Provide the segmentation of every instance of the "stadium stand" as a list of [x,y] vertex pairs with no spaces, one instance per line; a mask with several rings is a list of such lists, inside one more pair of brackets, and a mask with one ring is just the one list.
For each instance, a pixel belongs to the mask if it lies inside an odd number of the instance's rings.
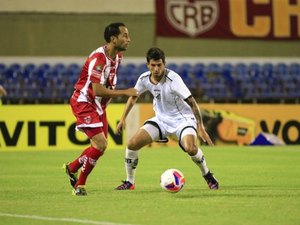
[[[234,64],[228,63],[221,64],[215,63],[197,63],[193,64],[183,63],[182,64],[170,63],[167,67],[178,72],[192,91],[197,100],[204,102],[215,102],[220,103],[224,102],[255,103],[299,103],[300,99],[300,64],[296,63],[286,64],[288,63],[265,63],[261,64],[257,63],[238,63]],[[73,90],[73,86],[77,79],[81,69],[80,65],[73,63],[67,65],[60,63],[52,65],[47,63],[35,64],[30,63],[23,65],[17,63],[13,63],[8,65],[0,63],[0,83],[7,89],[8,95],[2,99],[4,104],[39,104],[44,103],[63,104],[68,102]],[[148,70],[145,63],[137,64],[129,63],[120,66],[118,73],[118,88],[125,88],[134,86],[138,75]],[[124,102],[127,98],[116,98],[114,102]],[[147,102],[152,100],[150,96],[146,95],[143,100]]]

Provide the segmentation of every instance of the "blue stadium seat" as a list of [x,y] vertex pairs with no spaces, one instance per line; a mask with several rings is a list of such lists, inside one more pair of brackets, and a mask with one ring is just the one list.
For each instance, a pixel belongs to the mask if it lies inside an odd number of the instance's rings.
[[196,63],[192,69],[193,73],[195,74],[196,78],[200,78],[204,77],[205,65],[206,64],[200,63]]
[[222,66],[221,71],[222,69],[222,74],[225,80],[231,85],[235,84],[234,83],[233,72],[234,74],[234,66],[232,64],[228,63],[224,63]]
[[291,75],[300,76],[300,64],[296,63],[291,63],[293,64],[290,64],[289,68],[289,72]]
[[149,70],[148,69],[148,68],[146,64],[144,63],[143,63],[139,65],[138,68],[138,73],[139,75]]
[[182,63],[184,64],[180,64],[175,72],[177,72],[182,78],[187,80],[187,79],[191,78],[192,74],[192,65],[188,63]]
[[12,64],[7,68],[14,70],[20,70],[22,66],[20,66],[22,65],[18,63],[14,63]]
[[238,77],[239,75],[243,76],[247,74],[247,67],[245,63],[237,63],[235,67],[235,72],[237,75]]
[[230,63],[224,63],[224,65],[223,63],[221,67],[223,71],[233,71],[234,70],[234,66]]
[[206,67],[205,68],[206,72],[209,73],[213,73],[220,74],[221,72],[221,66],[220,68],[219,64],[215,63],[211,63]]
[[66,69],[69,70],[76,71],[77,72],[81,70],[81,66],[79,64],[75,63],[70,63],[72,64],[68,65]]
[[179,65],[182,69],[190,70],[193,66],[189,63],[183,63]]
[[0,73],[4,71],[5,71],[6,67],[6,65],[2,63],[0,63]]
[[42,63],[44,64],[40,64],[38,67],[38,69],[46,71],[49,71],[51,67],[50,64],[46,63]]
[[24,70],[29,71],[33,71],[36,67],[36,65],[32,63],[29,63],[24,66]]
[[55,64],[52,68],[52,70],[57,71],[61,73],[62,72],[66,69],[66,66],[65,65],[61,63],[59,63]]
[[256,78],[260,76],[261,68],[259,64],[257,63],[251,63],[248,67],[248,74],[253,77],[257,77]]
[[26,64],[23,69],[23,78],[29,78],[33,77],[33,73],[36,67],[33,63],[28,63],[30,64]]
[[10,79],[15,78],[22,73],[22,68],[20,64],[16,63],[12,64],[6,68],[5,72],[4,72],[7,78]]
[[274,69],[273,64],[269,63],[264,63],[262,66],[262,72],[264,76],[268,77],[272,77],[273,75]]
[[288,74],[288,66],[284,63],[279,63],[275,65],[275,71],[277,75],[281,75],[282,76]]
[[127,64],[121,67],[121,71],[119,70],[120,72],[126,76],[136,75],[135,76],[138,74],[137,66],[135,64],[131,63],[130,63],[128,64]]
[[195,84],[196,84],[194,80],[195,79],[190,78],[192,77],[186,76],[181,78],[183,79],[183,80],[186,85],[190,88],[196,88]]
[[176,71],[178,71],[178,65],[174,63],[168,63],[170,64],[167,63],[166,67],[171,70]]
[[[193,64],[187,63],[179,64],[175,63],[167,64],[167,68],[171,69],[180,74],[183,80],[192,91],[197,91],[197,97],[201,96],[210,101],[226,101],[231,100],[236,101],[240,99],[248,101],[257,100],[272,100],[277,101],[281,98],[289,101],[300,100],[300,64],[295,62],[290,64],[284,62],[275,64],[271,63],[239,63],[235,64],[227,63],[220,64],[216,63],[205,64],[200,62]],[[54,102],[58,100],[68,102],[71,93],[81,71],[81,66],[76,63],[66,64],[60,63],[53,65],[46,63],[38,64],[30,63],[23,65],[16,63],[9,65],[0,63],[0,83],[4,85],[9,93],[9,98],[14,99],[20,99],[20,102],[29,100],[35,102],[42,100],[46,102],[49,99]],[[119,66],[117,88],[128,88],[134,86],[139,75],[148,70],[146,63],[137,64],[132,63]],[[49,89],[53,92],[48,93]]]

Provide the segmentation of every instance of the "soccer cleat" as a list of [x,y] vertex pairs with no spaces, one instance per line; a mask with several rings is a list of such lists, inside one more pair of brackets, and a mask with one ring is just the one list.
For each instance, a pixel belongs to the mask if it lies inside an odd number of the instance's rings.
[[211,190],[215,190],[219,189],[219,184],[215,177],[212,175],[214,174],[209,171],[206,175],[203,176],[206,181],[208,185]]
[[114,189],[116,190],[133,190],[135,189],[135,185],[128,181],[121,181],[124,183],[119,186]]
[[70,182],[71,186],[74,188],[78,179],[77,178],[77,173],[71,173],[69,170],[68,163],[65,164],[64,163],[62,168],[66,171],[64,172],[68,175]]
[[77,187],[73,189],[72,194],[76,196],[86,196],[87,194],[86,190],[84,185],[78,185]]

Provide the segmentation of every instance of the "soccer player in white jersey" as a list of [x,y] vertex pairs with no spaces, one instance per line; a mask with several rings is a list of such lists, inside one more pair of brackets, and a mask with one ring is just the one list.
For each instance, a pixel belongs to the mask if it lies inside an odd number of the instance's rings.
[[[211,140],[204,127],[200,110],[194,98],[180,76],[175,72],[165,67],[165,54],[160,48],[150,48],[147,53],[147,66],[150,71],[141,74],[135,86],[140,95],[148,90],[153,96],[153,106],[155,113],[154,117],[146,121],[143,125],[128,142],[125,155],[125,165],[127,176],[126,180],[119,186],[115,190],[133,190],[135,187],[135,175],[138,162],[138,151],[143,147],[155,141],[168,141],[167,136],[176,136],[180,147],[190,156],[192,160],[200,169],[202,175],[206,181],[210,189],[218,189],[220,185],[208,168],[202,151],[197,145],[198,136],[210,145],[214,145]],[[117,126],[117,133],[120,133],[125,127],[125,120],[133,106],[136,102],[139,96],[131,96],[128,100],[120,121]]]
[[[84,150],[76,159],[69,163],[65,163],[63,167],[70,180],[70,183],[73,188],[73,194],[79,196],[87,195],[85,186],[88,176],[95,166],[97,161],[103,154],[107,146],[108,123],[106,116],[106,108],[112,97],[121,96],[138,96],[137,90],[133,88],[122,90],[115,90],[117,78],[117,70],[122,58],[122,51],[127,50],[130,40],[128,30],[123,23],[112,23],[105,28],[104,37],[107,43],[100,47],[90,54],[83,67],[79,78],[74,87],[74,92],[70,100],[73,113],[77,120],[76,129],[85,133],[90,140],[91,145]],[[79,177],[77,177],[77,172],[81,169]]]

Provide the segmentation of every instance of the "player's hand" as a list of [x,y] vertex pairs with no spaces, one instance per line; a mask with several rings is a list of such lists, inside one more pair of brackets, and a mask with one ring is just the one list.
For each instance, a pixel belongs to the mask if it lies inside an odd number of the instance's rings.
[[121,120],[117,125],[116,132],[115,133],[119,135],[122,133],[123,129],[125,129],[126,125],[125,119],[124,121]]
[[203,125],[198,125],[198,134],[200,138],[210,146],[213,146],[214,144],[211,139],[207,132],[206,131]]
[[134,96],[135,97],[139,95],[139,92],[134,88],[130,88],[126,90],[126,95],[129,97]]

